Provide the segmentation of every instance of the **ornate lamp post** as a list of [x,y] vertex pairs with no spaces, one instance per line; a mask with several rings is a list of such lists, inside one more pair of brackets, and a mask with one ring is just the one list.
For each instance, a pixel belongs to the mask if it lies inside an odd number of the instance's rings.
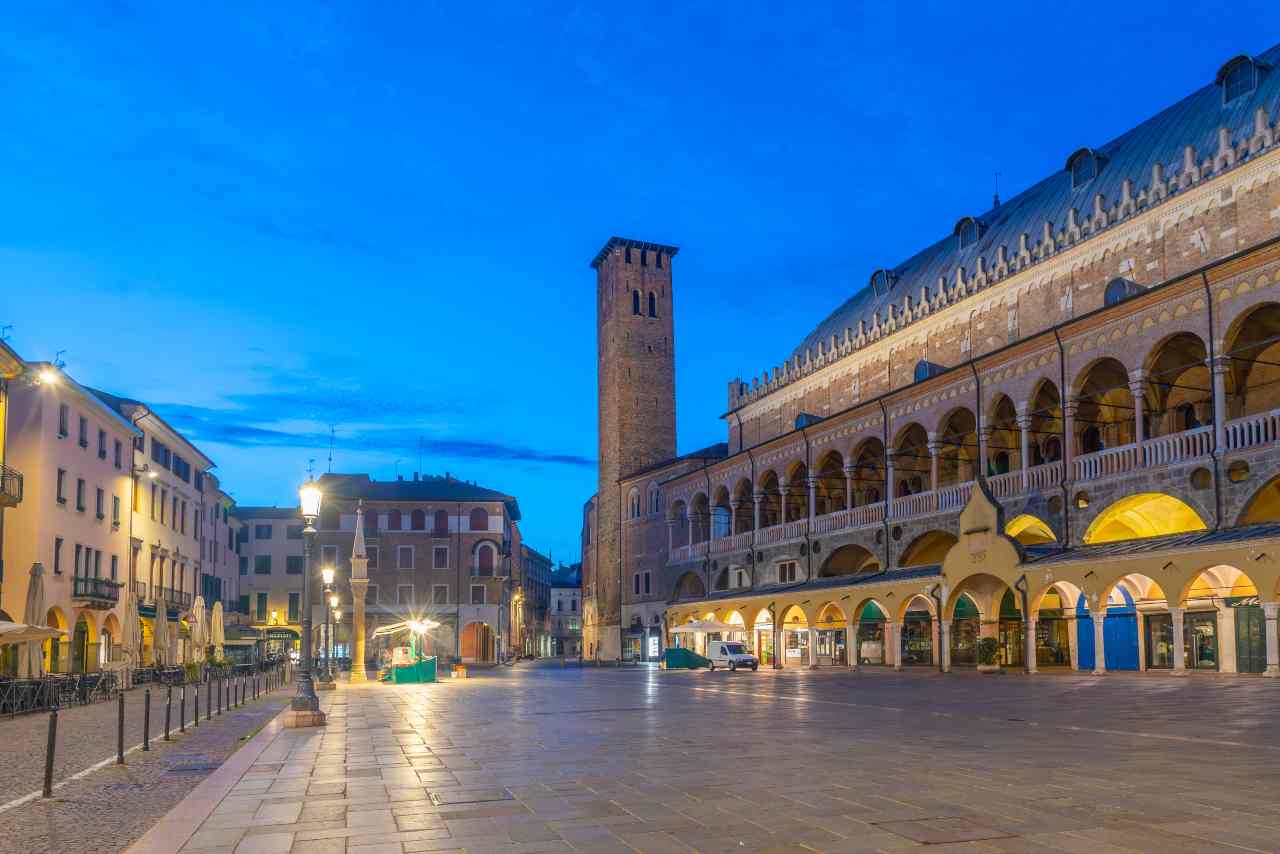
[[326,716],[319,709],[319,702],[313,682],[312,629],[311,556],[316,531],[313,524],[319,515],[323,494],[315,480],[310,479],[299,489],[300,511],[305,523],[303,534],[304,542],[304,555],[302,631],[303,635],[300,665],[297,680],[297,691],[291,703],[291,709],[285,719],[285,726],[293,728],[322,725],[326,724]]
[[[316,686],[318,690],[331,690],[335,687],[330,654],[330,642],[331,628],[329,620],[329,611],[326,607],[324,614],[324,631],[320,648],[320,652],[323,656],[323,668]],[[321,570],[321,579],[323,584],[322,601],[330,591],[334,582],[335,570],[330,566],[323,566]]]
[[334,616],[327,634],[328,648],[326,653],[330,668],[329,678],[331,682],[335,680],[339,668],[335,665],[334,660],[336,652],[335,634],[339,620],[339,597],[335,594],[331,593],[328,600],[329,609],[327,610],[326,617],[330,612]]

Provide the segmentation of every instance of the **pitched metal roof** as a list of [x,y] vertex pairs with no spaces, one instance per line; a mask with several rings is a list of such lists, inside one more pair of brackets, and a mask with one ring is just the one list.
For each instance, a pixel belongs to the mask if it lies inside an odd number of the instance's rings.
[[717,460],[726,458],[728,454],[728,446],[726,442],[720,442],[704,448],[659,462],[625,474],[620,479],[631,479],[666,467],[682,461],[699,460]]
[[815,328],[791,354],[803,361],[806,351],[834,337],[841,342],[847,328],[856,336],[860,320],[870,329],[876,312],[884,321],[889,303],[900,307],[906,295],[918,302],[923,288],[930,298],[936,296],[940,277],[951,287],[957,269],[963,269],[969,278],[975,277],[978,258],[983,258],[989,271],[995,267],[997,249],[1003,245],[1010,258],[1017,255],[1020,235],[1027,234],[1030,248],[1040,242],[1045,223],[1051,224],[1054,235],[1067,226],[1070,211],[1075,210],[1078,223],[1092,218],[1095,196],[1103,195],[1107,211],[1121,199],[1123,182],[1130,181],[1132,199],[1151,190],[1153,166],[1162,165],[1166,181],[1183,173],[1184,148],[1192,146],[1197,167],[1218,150],[1218,128],[1228,128],[1233,146],[1253,136],[1255,111],[1263,107],[1274,120],[1280,98],[1280,44],[1253,58],[1261,67],[1256,90],[1224,104],[1222,87],[1215,80],[1107,144],[1083,150],[1077,140],[1063,148],[1076,154],[1089,149],[1100,158],[1096,176],[1076,188],[1066,167],[996,207],[974,217],[982,229],[979,241],[962,249],[954,232],[890,269],[893,286],[876,291],[870,284],[858,290]]
[[1027,548],[1024,563],[1036,565],[1068,561],[1094,560],[1104,558],[1119,557],[1164,551],[1215,546],[1226,546],[1259,539],[1280,537],[1280,523],[1267,523],[1212,531],[1203,531],[1095,544],[1049,551],[1033,551]]

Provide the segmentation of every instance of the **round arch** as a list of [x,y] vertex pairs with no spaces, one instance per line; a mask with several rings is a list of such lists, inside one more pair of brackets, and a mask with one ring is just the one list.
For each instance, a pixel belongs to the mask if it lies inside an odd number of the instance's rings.
[[876,556],[867,549],[857,544],[847,544],[832,551],[825,559],[819,571],[819,577],[835,577],[853,575],[864,572],[880,571],[880,563]]
[[1031,454],[1030,467],[1060,461],[1063,457],[1062,442],[1064,426],[1060,392],[1056,383],[1047,378],[1042,378],[1037,384],[1027,403],[1027,413],[1030,423],[1030,448]]
[[931,530],[916,537],[902,552],[897,561],[897,567],[927,566],[942,563],[947,553],[958,541],[956,536],[947,531]]
[[996,393],[991,402],[988,415],[984,415],[985,425],[989,431],[986,476],[995,476],[1021,470],[1021,436],[1017,421],[1017,412],[1014,402],[1006,393]]
[[1206,530],[1206,526],[1196,510],[1178,498],[1161,493],[1140,493],[1115,501],[1096,516],[1085,531],[1083,538],[1085,544],[1103,543]]
[[76,613],[69,644],[71,673],[86,673],[97,669],[99,660],[98,631],[94,613],[88,609],[82,609]]
[[704,582],[697,573],[691,571],[685,573],[679,577],[674,588],[674,599],[679,600],[693,600],[706,598],[706,588]]
[[1229,359],[1229,369],[1226,377],[1228,418],[1236,418],[1267,412],[1280,407],[1280,303],[1266,302],[1252,307],[1233,320],[1225,337],[1224,355]]
[[784,517],[786,522],[792,522],[807,518],[809,513],[809,490],[808,485],[809,469],[804,461],[795,461],[788,467],[785,484],[787,492],[783,500],[785,507]]
[[940,421],[938,433],[939,453],[939,482],[934,488],[939,488],[966,482],[974,479],[977,467],[978,443],[976,418],[972,410],[964,406],[955,408]]
[[698,492],[693,498],[689,506],[690,534],[690,544],[697,544],[707,541],[709,537],[711,514],[709,497],[703,492]]
[[829,450],[821,455],[818,461],[815,473],[817,480],[815,492],[815,515],[823,515],[847,509],[846,494],[846,484],[843,455],[839,451]]
[[464,663],[489,663],[496,660],[496,636],[491,628],[487,623],[480,621],[473,621],[464,625],[460,638],[461,650],[461,656]]
[[870,437],[860,442],[850,457],[854,471],[852,478],[853,506],[858,507],[876,503],[885,497],[885,451],[883,443],[879,437]]
[[1117,358],[1107,356],[1097,359],[1080,373],[1075,386],[1079,400],[1077,408],[1075,446],[1077,455],[1085,455],[1130,444],[1135,441],[1135,403],[1129,384],[1129,372]]
[[[43,642],[45,671],[49,673],[65,673],[69,665],[68,659],[70,647],[68,640],[57,638],[52,638]],[[66,616],[58,606],[53,606],[47,610],[45,623],[46,627],[61,629],[65,633],[69,633],[69,626]],[[68,636],[64,634],[62,638]]]
[[1237,525],[1248,525],[1280,522],[1280,476],[1276,476],[1255,491],[1246,504],[1237,521]]
[[759,504],[760,526],[765,528],[780,524],[782,511],[781,482],[776,472],[771,469],[760,475],[758,491],[760,497]]
[[1047,523],[1032,514],[1020,514],[1009,521],[1005,527],[1005,534],[1024,546],[1039,545],[1058,541],[1057,537]]
[[930,491],[935,487],[932,481],[932,466],[928,446],[928,436],[924,427],[917,422],[912,422],[899,430],[895,439],[893,456],[895,496],[900,497]]
[[1202,337],[1187,331],[1172,333],[1153,348],[1145,366],[1147,374],[1144,383],[1144,410],[1148,426],[1147,435],[1153,438],[1199,428],[1212,421],[1212,383],[1207,362],[1207,350]]

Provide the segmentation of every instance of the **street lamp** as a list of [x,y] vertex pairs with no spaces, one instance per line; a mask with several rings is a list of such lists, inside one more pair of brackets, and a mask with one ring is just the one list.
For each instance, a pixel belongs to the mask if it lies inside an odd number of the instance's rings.
[[310,478],[299,489],[300,513],[305,523],[303,532],[304,546],[304,566],[302,598],[304,605],[302,616],[302,652],[298,674],[296,693],[291,703],[291,715],[288,724],[297,727],[325,724],[325,717],[319,709],[319,702],[313,682],[311,591],[311,555],[316,532],[314,524],[319,515],[323,494],[317,483]]
[[[323,641],[324,664],[323,679],[324,683],[332,683],[334,679],[330,650],[331,646],[330,638],[331,628],[328,608],[325,612],[325,633]],[[333,567],[327,565],[321,568],[321,576],[324,594],[328,594],[332,587],[335,576],[335,571]]]
[[[335,679],[338,668],[334,663],[335,650],[334,637],[338,620],[334,619],[329,625],[326,632],[326,659],[329,670],[328,680],[332,683]],[[331,612],[336,615],[338,611],[339,599],[336,594],[331,594],[328,599],[329,608],[325,610],[327,620]]]

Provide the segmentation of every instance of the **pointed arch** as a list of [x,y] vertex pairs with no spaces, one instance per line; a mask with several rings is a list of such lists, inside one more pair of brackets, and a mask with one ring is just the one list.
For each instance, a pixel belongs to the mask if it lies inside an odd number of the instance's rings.
[[1021,514],[1008,521],[1005,527],[1005,534],[1023,545],[1038,545],[1047,543],[1056,542],[1057,538],[1050,526],[1040,518],[1031,514]]
[[1196,510],[1178,498],[1160,493],[1141,493],[1115,501],[1096,516],[1086,529],[1083,539],[1084,544],[1103,543],[1206,530],[1206,526]]
[[898,567],[941,565],[947,553],[958,541],[956,536],[950,532],[939,530],[930,530],[913,539],[901,553],[897,563]]

